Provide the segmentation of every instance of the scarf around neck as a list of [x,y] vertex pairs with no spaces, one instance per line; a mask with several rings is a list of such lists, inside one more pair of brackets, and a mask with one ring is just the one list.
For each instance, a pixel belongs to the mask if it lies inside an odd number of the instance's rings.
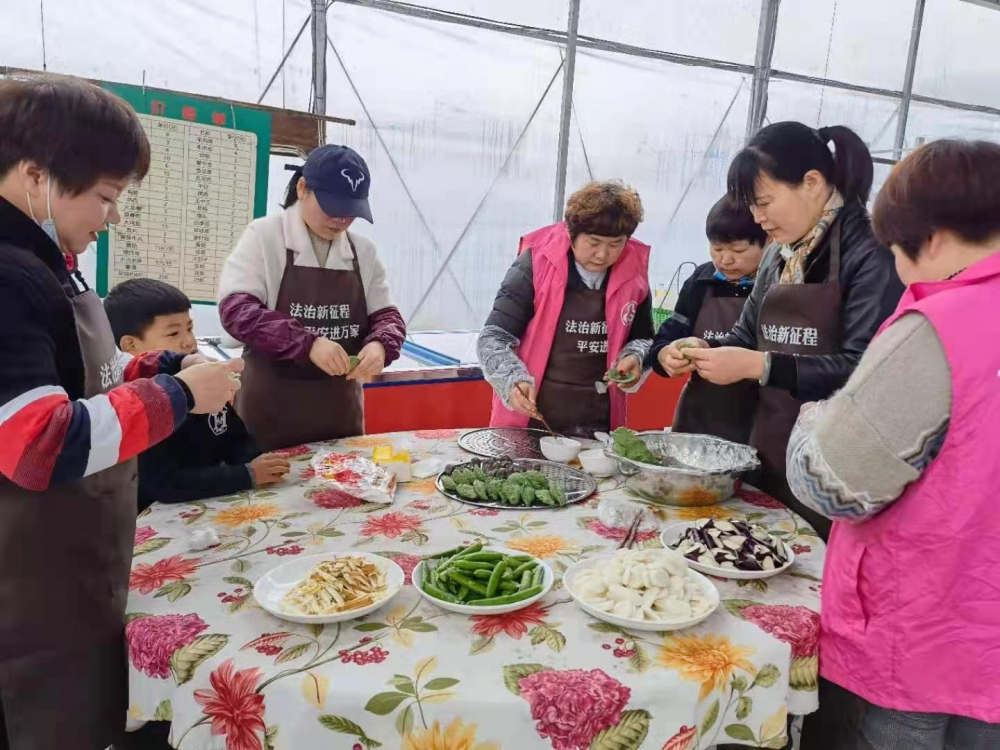
[[825,205],[820,218],[811,230],[796,242],[786,245],[781,245],[780,253],[786,260],[779,283],[786,284],[803,284],[805,279],[805,267],[806,261],[814,249],[819,245],[828,229],[837,217],[844,205],[843,198],[835,188],[833,193]]

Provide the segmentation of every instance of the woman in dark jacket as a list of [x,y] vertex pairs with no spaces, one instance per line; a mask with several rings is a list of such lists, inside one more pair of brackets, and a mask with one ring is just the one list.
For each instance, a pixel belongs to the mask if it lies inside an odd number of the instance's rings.
[[[854,132],[842,126],[814,130],[801,123],[783,121],[761,130],[735,159],[728,173],[729,194],[750,206],[756,220],[774,241],[761,264],[756,285],[731,335],[719,340],[690,339],[674,342],[660,358],[665,369],[673,376],[694,370],[707,381],[722,385],[753,379],[762,385],[751,443],[758,449],[763,468],[757,483],[805,517],[825,539],[831,522],[800,503],[789,490],[785,475],[785,452],[801,403],[828,398],[846,382],[874,334],[896,306],[904,288],[895,275],[892,254],[875,240],[865,206],[873,180],[873,163],[868,149]],[[696,345],[682,351],[684,342]]]

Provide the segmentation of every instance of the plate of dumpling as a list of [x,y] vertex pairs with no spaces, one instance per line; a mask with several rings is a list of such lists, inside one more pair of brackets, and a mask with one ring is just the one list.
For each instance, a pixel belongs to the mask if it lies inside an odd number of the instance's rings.
[[676,551],[656,548],[631,550],[619,550],[615,553],[586,559],[566,570],[563,581],[567,590],[581,608],[593,617],[626,629],[649,631],[669,631],[687,628],[706,620],[720,604],[719,592],[708,578],[690,569],[684,557]]

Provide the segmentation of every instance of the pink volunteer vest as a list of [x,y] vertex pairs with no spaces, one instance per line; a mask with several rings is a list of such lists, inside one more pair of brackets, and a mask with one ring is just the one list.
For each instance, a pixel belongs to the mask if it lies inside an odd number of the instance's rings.
[[1000,260],[1000,253],[973,265],[953,281],[911,285],[883,330],[907,312],[918,312],[929,318],[942,342],[952,374],[952,414],[943,449],[920,478],[887,510],[864,523],[835,522],[830,538],[823,584],[820,660],[822,675],[873,703],[888,709],[954,714],[992,723],[1000,722],[1000,406]]
[[[532,254],[535,315],[526,330],[517,353],[538,385],[542,383],[563,304],[568,281],[570,241],[565,221],[536,231],[521,238],[518,255],[530,249]],[[630,239],[618,261],[612,267],[606,295],[606,311],[608,327],[608,368],[614,363],[626,341],[638,306],[649,293],[648,270],[650,247],[634,239]],[[506,408],[498,397],[494,394],[490,427],[526,427],[529,419]],[[611,428],[625,425],[626,415],[625,394],[616,388],[611,388]]]

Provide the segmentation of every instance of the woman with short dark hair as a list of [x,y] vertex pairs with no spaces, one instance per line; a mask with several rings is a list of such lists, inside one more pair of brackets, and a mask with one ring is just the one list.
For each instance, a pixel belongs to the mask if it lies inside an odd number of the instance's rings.
[[69,271],[65,256],[82,254],[107,224],[119,222],[118,197],[131,181],[144,178],[150,161],[149,143],[135,113],[121,99],[86,82],[61,76],[0,80],[0,750],[104,750],[124,730],[127,706],[124,618],[135,529],[136,455],[169,436],[189,414],[219,412],[236,393],[242,362],[199,364],[201,357],[152,352],[136,358],[122,372],[111,328],[101,303],[79,273]]
[[758,450],[763,469],[754,482],[801,514],[825,539],[830,521],[798,502],[788,487],[785,476],[785,455],[788,438],[802,402],[828,397],[845,383],[880,324],[890,314],[903,290],[893,271],[891,254],[874,238],[865,206],[872,185],[873,165],[869,151],[857,134],[845,127],[811,128],[798,122],[781,122],[762,129],[734,159],[727,178],[730,195],[748,205],[773,242],[762,262],[756,284],[731,335],[709,342],[699,339],[686,340],[700,348],[679,349],[677,341],[660,356],[664,367],[672,376],[695,370],[708,382],[724,385],[745,380],[759,381],[761,387],[751,442]]
[[898,274],[908,287],[895,314],[884,324],[844,388],[832,398],[803,410],[788,447],[788,476],[798,500],[834,521],[823,580],[820,674],[865,700],[860,747],[866,750],[974,750],[1000,747],[1000,594],[1000,534],[996,521],[996,500],[1000,487],[1000,338],[1000,144],[940,140],[920,148],[895,167],[877,198],[872,216],[876,234],[894,252]]
[[495,392],[491,426],[512,427],[536,426],[539,411],[556,431],[592,439],[594,431],[606,431],[625,424],[624,391],[613,383],[610,392],[596,389],[610,367],[622,372],[623,387],[632,390],[641,383],[642,363],[653,336],[652,307],[647,276],[650,248],[632,237],[644,214],[638,193],[617,181],[590,183],[569,197],[564,221],[521,237],[519,256],[506,275],[477,344],[480,364]]

